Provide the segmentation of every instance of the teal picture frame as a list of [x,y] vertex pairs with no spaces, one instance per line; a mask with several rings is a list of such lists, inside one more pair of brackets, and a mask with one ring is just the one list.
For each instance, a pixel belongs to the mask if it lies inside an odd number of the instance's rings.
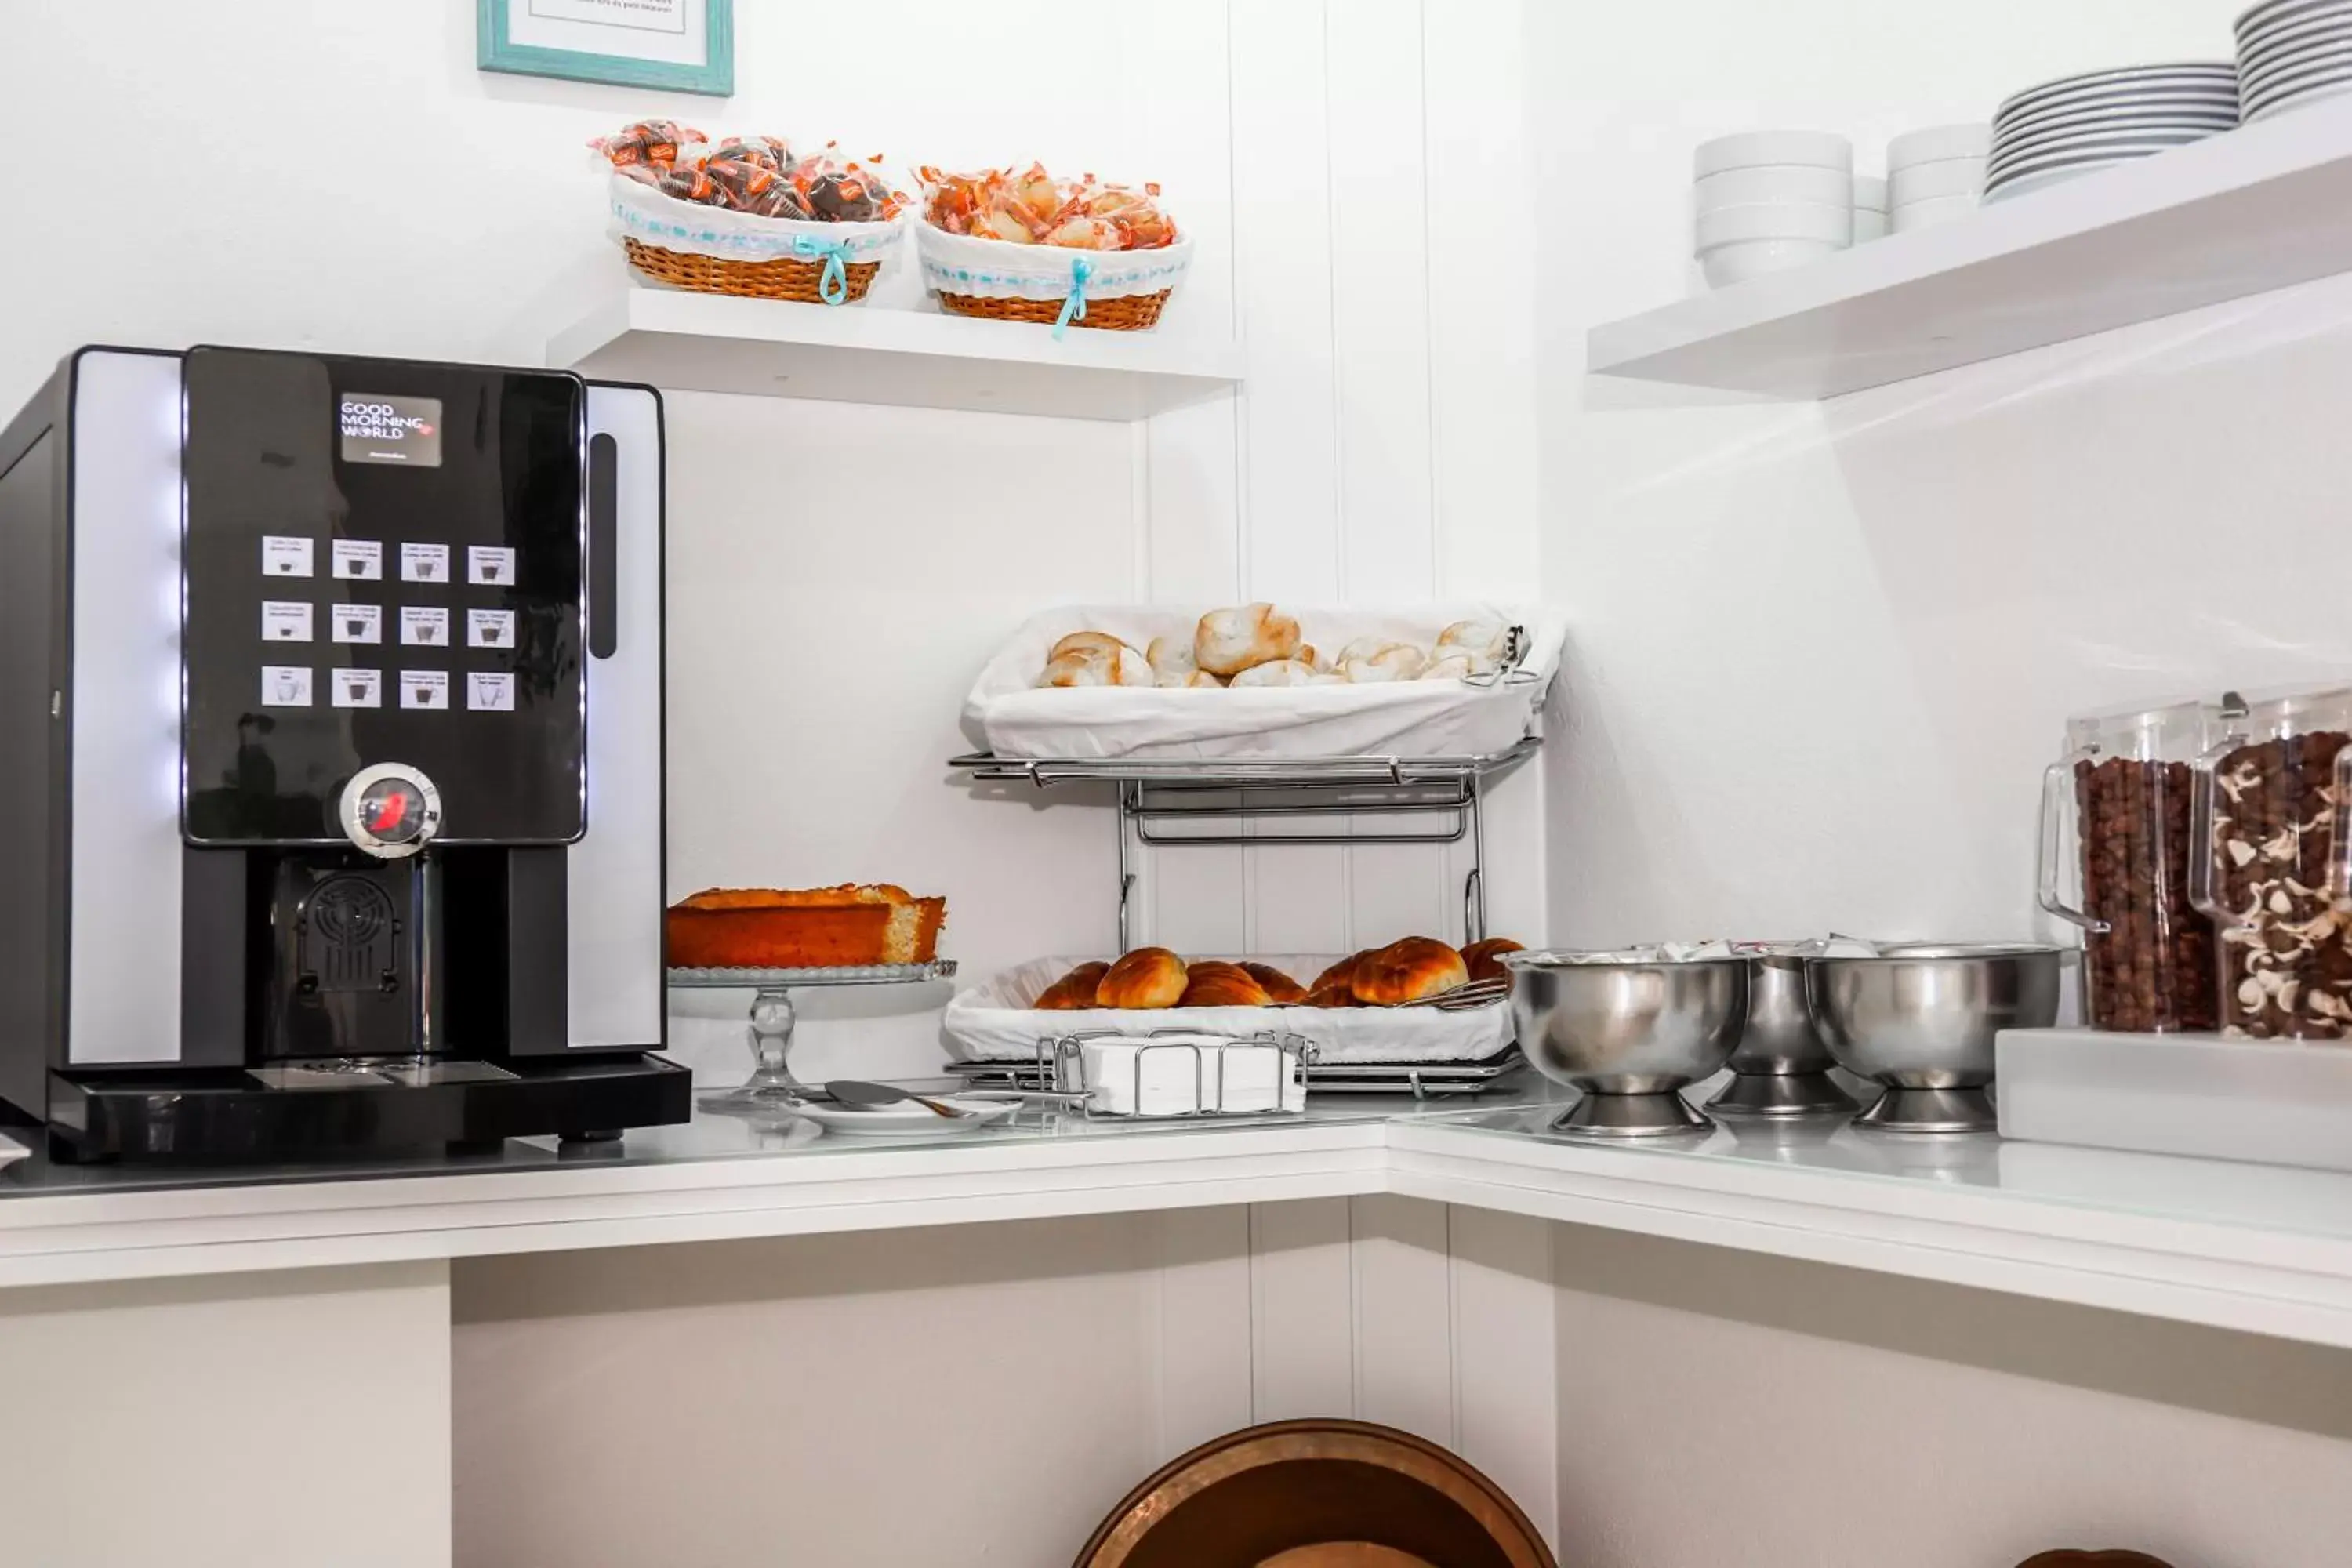
[[734,92],[732,0],[704,0],[705,64],[696,65],[515,44],[510,41],[509,0],[478,0],[478,68],[482,70],[646,89],[667,89],[723,97]]

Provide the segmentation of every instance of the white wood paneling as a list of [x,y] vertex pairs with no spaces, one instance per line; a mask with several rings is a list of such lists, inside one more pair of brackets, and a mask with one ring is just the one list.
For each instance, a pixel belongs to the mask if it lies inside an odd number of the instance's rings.
[[1158,1217],[1160,1246],[1158,1290],[1159,1449],[1168,1458],[1218,1436],[1253,1423],[1253,1371],[1251,1210],[1242,1205],[1165,1212]]
[[1454,1323],[1447,1205],[1384,1194],[1351,1199],[1351,1259],[1354,1275],[1355,1414],[1359,1418],[1388,1424],[1451,1446],[1456,1438]]
[[1540,1219],[1451,1205],[1449,1230],[1456,1426],[1451,1441],[1457,1451],[1505,1488],[1556,1549],[1559,1543],[1558,1469],[1554,1461],[1559,1437],[1556,1308],[1551,1247],[1556,1227]]
[[1349,1199],[1334,1198],[1253,1206],[1251,1210],[1251,1279],[1254,1360],[1254,1418],[1262,1421],[1312,1416],[1349,1416],[1354,1411],[1353,1291]]

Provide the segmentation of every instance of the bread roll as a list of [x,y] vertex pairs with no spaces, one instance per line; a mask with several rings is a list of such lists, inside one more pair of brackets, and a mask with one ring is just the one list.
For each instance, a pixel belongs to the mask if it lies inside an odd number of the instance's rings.
[[1175,1006],[1183,995],[1188,979],[1187,966],[1179,956],[1165,948],[1150,947],[1133,950],[1111,965],[1097,985],[1097,1005],[1126,1009],[1153,1009]]
[[1098,961],[1081,964],[1046,988],[1031,1005],[1037,1010],[1082,1010],[1095,1007],[1097,987],[1110,965]]
[[1359,649],[1341,661],[1338,673],[1353,683],[1374,683],[1414,679],[1420,676],[1430,660],[1420,648],[1403,643],[1386,643],[1368,651]]
[[1376,950],[1361,950],[1334,963],[1319,973],[1308,988],[1310,992],[1320,992],[1332,985],[1351,986],[1354,973],[1359,963]]
[[1458,654],[1471,660],[1474,674],[1488,674],[1497,668],[1508,650],[1510,628],[1501,622],[1465,621],[1452,624],[1440,634],[1433,654],[1438,661]]
[[1339,682],[1341,677],[1318,673],[1312,667],[1296,660],[1281,660],[1250,667],[1234,675],[1229,683],[1234,689],[1259,687],[1286,687],[1335,684]]
[[1317,985],[1306,996],[1303,1005],[1318,1008],[1355,1008],[1363,1005],[1355,998],[1350,980],[1344,978]]
[[1198,670],[1192,638],[1179,636],[1160,636],[1151,639],[1147,651],[1147,661],[1156,675],[1166,684],[1169,677],[1188,675]]
[[1270,995],[1252,976],[1236,965],[1226,963],[1200,963],[1190,966],[1186,985],[1179,1005],[1187,1007],[1221,1006],[1265,1006],[1270,1005]]
[[1277,1005],[1294,1005],[1303,1001],[1307,994],[1307,989],[1284,972],[1271,965],[1244,962],[1239,966],[1265,991],[1271,1003]]
[[1198,668],[1228,678],[1258,665],[1294,658],[1303,642],[1297,621],[1263,602],[1241,607],[1212,611],[1200,619],[1194,635],[1194,658]]
[[1155,683],[1162,689],[1222,689],[1225,683],[1214,676],[1203,671],[1194,669],[1181,675],[1160,675]]
[[1481,672],[1476,663],[1467,655],[1455,651],[1450,651],[1428,663],[1418,679],[1424,680],[1452,679],[1456,680],[1466,679]]
[[1469,976],[1461,953],[1444,942],[1423,937],[1408,937],[1370,954],[1358,963],[1351,983],[1356,998],[1370,1005],[1394,1005],[1425,999],[1465,984]]
[[1133,650],[1122,647],[1112,652],[1090,647],[1070,650],[1049,662],[1036,684],[1039,689],[1113,686],[1150,686],[1155,683],[1148,663]]
[[1072,652],[1095,651],[1108,654],[1133,650],[1121,639],[1110,634],[1096,630],[1082,630],[1066,635],[1054,644],[1047,656],[1048,664]]
[[1500,955],[1507,952],[1524,951],[1523,944],[1507,938],[1489,938],[1464,948],[1461,952],[1468,979],[1473,982],[1488,979],[1507,978],[1508,972],[1499,961]]

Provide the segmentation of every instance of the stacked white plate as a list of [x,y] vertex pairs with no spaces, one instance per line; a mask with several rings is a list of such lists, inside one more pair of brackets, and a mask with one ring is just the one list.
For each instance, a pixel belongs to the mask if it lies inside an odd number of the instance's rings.
[[1857,244],[1885,237],[1889,232],[1888,180],[1880,177],[1855,175],[1853,179],[1853,241]]
[[2244,120],[2251,122],[2317,100],[2352,90],[2352,0],[2265,0],[2242,15],[2236,24],[2239,81]]
[[1979,205],[1993,134],[1990,124],[1973,123],[1927,127],[1895,137],[1887,146],[1890,226],[1895,233],[1907,232],[1972,215]]
[[2003,102],[1995,115],[1992,151],[1986,171],[1984,201],[2004,200],[2233,129],[2239,121],[2237,68],[2233,62],[2197,62],[2126,68],[2060,79],[2018,93]]
[[1701,144],[1695,156],[1696,253],[1710,287],[1721,287],[1800,266],[1849,247],[1853,241],[1855,205],[1851,144],[1843,136],[1805,132],[1759,132],[1721,138]]

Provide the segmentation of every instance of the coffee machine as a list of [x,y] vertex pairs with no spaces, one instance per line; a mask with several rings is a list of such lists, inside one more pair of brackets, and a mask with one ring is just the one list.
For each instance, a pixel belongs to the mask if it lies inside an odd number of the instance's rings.
[[88,348],[71,356],[0,437],[0,1099],[47,1123],[59,1157],[275,1158],[440,1148],[535,1134],[592,1139],[689,1116],[689,1074],[649,1054],[665,1045],[661,404],[656,393],[552,372],[211,347],[177,353]]

